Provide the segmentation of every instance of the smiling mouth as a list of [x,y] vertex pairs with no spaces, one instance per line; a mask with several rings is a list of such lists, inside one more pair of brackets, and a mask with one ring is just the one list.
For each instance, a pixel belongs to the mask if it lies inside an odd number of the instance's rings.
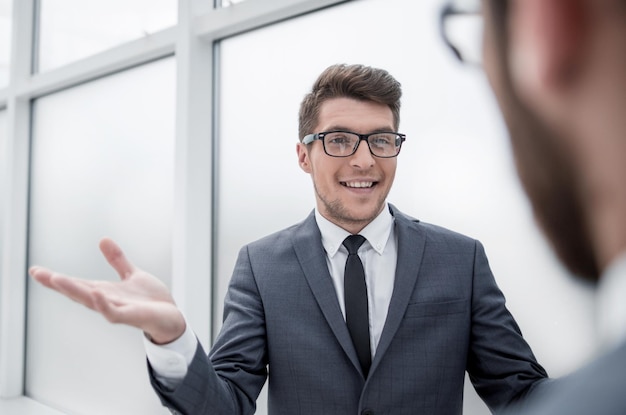
[[376,182],[366,181],[357,181],[355,182],[340,182],[340,184],[346,187],[351,188],[370,188],[374,186]]

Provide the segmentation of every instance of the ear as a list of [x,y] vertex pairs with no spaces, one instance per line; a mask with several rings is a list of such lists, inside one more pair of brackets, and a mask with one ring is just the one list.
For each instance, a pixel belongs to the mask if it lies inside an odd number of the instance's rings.
[[298,161],[301,169],[307,173],[311,173],[311,164],[309,156],[308,149],[304,143],[298,142],[296,149],[298,156]]
[[585,0],[511,0],[508,25],[509,31],[510,68],[513,83],[520,94],[532,100],[551,101],[563,92],[575,78],[579,63],[582,56],[582,45],[587,27],[586,28]]

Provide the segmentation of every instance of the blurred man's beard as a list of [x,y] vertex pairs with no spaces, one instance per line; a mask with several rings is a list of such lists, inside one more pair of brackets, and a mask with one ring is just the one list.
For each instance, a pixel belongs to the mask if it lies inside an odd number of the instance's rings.
[[577,176],[568,153],[554,144],[567,140],[546,128],[534,114],[524,108],[522,104],[512,95],[508,102],[514,107],[508,109],[509,117],[507,121],[519,176],[531,203],[536,220],[551,243],[557,255],[569,270],[577,276],[596,283],[599,276],[599,267],[592,245],[585,216],[575,182]]

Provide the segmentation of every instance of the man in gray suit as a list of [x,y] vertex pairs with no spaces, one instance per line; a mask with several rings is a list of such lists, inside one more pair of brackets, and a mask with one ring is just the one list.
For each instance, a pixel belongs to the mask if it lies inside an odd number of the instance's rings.
[[[490,270],[484,250],[478,241],[405,215],[386,200],[394,179],[398,157],[405,135],[398,133],[401,91],[399,83],[384,70],[358,65],[333,65],[322,73],[301,105],[297,152],[300,168],[311,176],[316,198],[316,208],[304,221],[241,248],[225,301],[223,326],[208,357],[159,280],[134,267],[111,240],[102,240],[102,252],[123,279],[120,283],[90,282],[59,275],[37,266],[30,270],[35,279],[102,313],[109,320],[133,325],[145,331],[151,383],[166,407],[183,414],[253,414],[258,394],[269,376],[269,413],[273,415],[316,414],[425,414],[442,415],[462,413],[463,382],[466,370],[476,390],[492,411],[499,411],[543,388],[546,375],[521,335]],[[359,239],[360,248],[348,248],[348,240]]]
[[[442,21],[453,15],[473,13],[484,22],[484,66],[503,112],[509,130],[519,175],[532,204],[536,218],[560,259],[576,275],[596,286],[597,300],[598,357],[578,371],[554,382],[548,393],[535,401],[525,413],[531,415],[626,415],[626,2],[622,0],[487,0],[478,1],[464,2],[462,9],[453,2],[445,9]],[[467,56],[460,46],[447,39],[460,57]]]

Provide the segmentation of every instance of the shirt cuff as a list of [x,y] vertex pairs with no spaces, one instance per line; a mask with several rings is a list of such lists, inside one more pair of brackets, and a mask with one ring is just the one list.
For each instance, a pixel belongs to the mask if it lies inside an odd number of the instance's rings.
[[158,378],[163,378],[173,381],[180,381],[186,376],[188,368],[195,354],[198,344],[196,336],[187,324],[184,333],[177,339],[170,343],[162,345],[158,345],[149,340],[145,334],[143,337],[144,345],[148,361]]

